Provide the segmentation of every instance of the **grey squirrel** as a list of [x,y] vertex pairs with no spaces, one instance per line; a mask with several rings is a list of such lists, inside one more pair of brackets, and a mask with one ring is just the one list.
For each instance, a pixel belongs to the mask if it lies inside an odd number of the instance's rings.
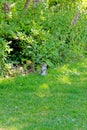
[[42,64],[41,75],[45,76],[46,74],[47,76],[46,69],[47,71],[47,66],[44,62],[44,64]]

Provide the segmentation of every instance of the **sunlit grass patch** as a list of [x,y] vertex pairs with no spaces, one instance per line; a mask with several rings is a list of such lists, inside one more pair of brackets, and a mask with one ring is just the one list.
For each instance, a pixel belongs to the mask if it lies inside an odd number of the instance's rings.
[[59,81],[64,84],[71,84],[71,82],[69,76],[65,75],[58,77],[58,81]]
[[42,84],[38,87],[36,94],[37,96],[41,97],[41,98],[50,96],[50,89],[48,85],[49,84],[44,84],[46,83]]

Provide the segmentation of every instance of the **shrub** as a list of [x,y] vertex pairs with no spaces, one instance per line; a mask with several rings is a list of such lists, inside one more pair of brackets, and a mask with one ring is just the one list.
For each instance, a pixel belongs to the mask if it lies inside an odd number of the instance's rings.
[[9,54],[11,49],[10,50],[9,45],[7,41],[2,38],[0,38],[0,71],[1,73],[0,74],[2,74],[4,70],[5,71],[7,69],[6,64],[7,59],[6,61],[6,59],[8,55]]
[[[0,61],[1,67],[6,61],[6,57],[8,57],[8,62],[10,62],[16,64],[24,64],[29,62],[31,66],[35,67],[45,62],[48,66],[52,66],[57,65],[60,63],[66,62],[74,60],[79,59],[83,56],[84,56],[84,52],[86,52],[86,46],[87,38],[86,40],[87,33],[86,28],[87,30],[86,21],[86,14],[80,11],[79,12],[79,17],[75,24],[73,26],[72,21],[75,16],[78,9],[77,10],[77,5],[79,0],[76,3],[76,0],[74,1],[74,5],[72,2],[68,1],[68,3],[66,0],[65,4],[61,1],[52,0],[48,2],[46,2],[46,1],[39,4],[34,8],[31,6],[25,11],[27,12],[23,12],[24,3],[23,1],[21,2],[17,1],[16,3],[11,3],[13,2],[12,0],[10,5],[11,5],[10,11],[7,15],[5,20],[4,15],[4,14],[5,13],[1,12],[0,34],[1,38],[1,47],[3,48],[1,52],[1,63]],[[12,50],[9,56],[8,55],[9,46]],[[8,47],[8,45],[9,41],[10,43]],[[3,47],[3,42],[5,46]],[[19,7],[20,4],[20,9]]]

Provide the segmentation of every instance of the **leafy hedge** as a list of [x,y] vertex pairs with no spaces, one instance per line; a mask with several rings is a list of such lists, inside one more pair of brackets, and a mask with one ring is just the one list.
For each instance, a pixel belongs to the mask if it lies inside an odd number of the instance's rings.
[[[86,39],[87,33],[87,29],[86,22],[87,16],[86,11],[82,12],[79,8],[78,18],[75,25],[72,24],[72,20],[73,20],[76,14],[77,10],[77,3],[72,4],[72,2],[70,3],[66,2],[66,4],[62,4],[59,0],[59,4],[56,0],[55,1],[45,2],[39,3],[36,7],[32,7],[32,4],[24,13],[23,9],[24,5],[24,1],[20,2],[18,1],[14,3],[13,1],[10,1],[10,12],[6,13],[5,15],[3,11],[1,11],[0,16],[1,23],[0,24],[0,69],[2,69],[3,64],[11,62],[11,63],[15,64],[20,63],[22,64],[29,63],[27,64],[35,67],[45,62],[49,66],[57,65],[58,64],[62,62],[65,62],[75,60],[80,58],[83,57],[85,52],[86,52],[86,48],[87,38]],[[7,57],[7,62],[6,60]]]

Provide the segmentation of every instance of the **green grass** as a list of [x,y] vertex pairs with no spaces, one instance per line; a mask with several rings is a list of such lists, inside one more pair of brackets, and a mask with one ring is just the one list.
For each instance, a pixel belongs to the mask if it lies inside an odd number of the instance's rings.
[[14,78],[2,79],[0,79],[0,130],[87,130],[87,60],[85,60],[80,62],[73,64],[75,63],[64,65],[59,67],[48,71],[48,75],[46,76],[42,76],[38,74],[31,74],[24,76],[18,76]]

